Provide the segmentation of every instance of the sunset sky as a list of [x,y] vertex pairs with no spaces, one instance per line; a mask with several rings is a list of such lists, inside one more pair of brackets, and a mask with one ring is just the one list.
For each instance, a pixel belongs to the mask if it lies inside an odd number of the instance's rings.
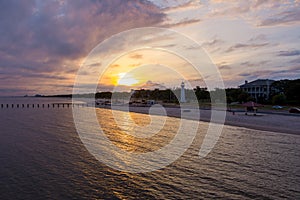
[[[0,96],[14,95],[55,94],[66,94],[71,93],[76,73],[87,56],[98,44],[116,34],[133,28],[150,27],[158,27],[172,29],[194,40],[202,46],[212,61],[219,69],[226,87],[235,87],[241,84],[246,80],[250,81],[259,78],[282,79],[287,78],[291,79],[300,78],[300,0],[191,0],[61,0],[2,0],[0,6]],[[115,60],[101,79],[98,89],[102,91],[109,90],[116,85],[122,85],[123,89],[138,88],[165,88],[178,86],[183,78],[161,65],[169,65],[177,69],[181,69],[188,65],[180,58],[162,51],[152,51],[142,50],[137,52],[131,52]],[[185,79],[196,85],[202,85],[201,79],[195,77],[193,71],[186,70]],[[168,63],[159,63],[163,59],[168,60]]]

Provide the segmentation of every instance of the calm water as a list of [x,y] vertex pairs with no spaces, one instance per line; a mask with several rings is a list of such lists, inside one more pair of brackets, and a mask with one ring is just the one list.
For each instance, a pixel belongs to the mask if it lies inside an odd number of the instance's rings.
[[[259,131],[226,126],[220,139],[211,153],[205,159],[197,157],[208,123],[200,123],[198,134],[190,148],[184,154],[181,158],[165,168],[154,172],[134,174],[117,171],[108,167],[95,159],[86,149],[79,138],[75,128],[72,116],[72,109],[68,108],[23,108],[0,108],[0,199],[139,199],[143,198],[154,199],[209,199],[213,198],[242,199],[300,199],[300,136]],[[177,129],[178,119],[169,117],[165,126],[161,132],[150,139],[139,139],[129,136],[125,136],[112,119],[111,110],[97,109],[97,115],[100,123],[107,136],[117,146],[129,151],[144,152],[156,150],[168,143],[172,138]],[[149,117],[144,114],[130,114],[137,124],[146,125],[149,121]],[[56,99],[33,99],[37,102],[65,102],[70,100]],[[24,99],[0,99],[0,103],[12,101],[22,103]],[[87,111],[91,108],[79,108]],[[25,102],[33,100],[26,98]],[[98,127],[89,127],[93,129]]]

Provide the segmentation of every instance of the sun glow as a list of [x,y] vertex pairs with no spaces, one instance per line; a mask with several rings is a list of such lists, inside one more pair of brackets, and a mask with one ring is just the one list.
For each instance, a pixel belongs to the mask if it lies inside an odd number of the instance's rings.
[[118,85],[122,85],[131,86],[137,84],[139,81],[135,79],[132,75],[125,73],[119,73],[118,75],[118,79],[117,83]]

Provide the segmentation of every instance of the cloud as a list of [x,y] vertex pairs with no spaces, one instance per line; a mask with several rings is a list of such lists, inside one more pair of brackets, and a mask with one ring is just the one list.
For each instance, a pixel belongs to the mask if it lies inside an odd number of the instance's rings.
[[184,19],[180,21],[175,23],[171,23],[163,24],[162,27],[170,28],[175,27],[180,27],[189,25],[201,22],[201,20],[199,19]]
[[213,38],[213,39],[209,41],[203,42],[201,46],[207,50],[211,53],[212,53],[222,50],[222,49],[224,46],[225,41],[216,37]]
[[11,77],[18,78],[23,78],[21,77],[30,79],[32,78],[41,79],[43,80],[44,79],[50,79],[54,81],[61,80],[68,80],[68,78],[67,77],[63,75],[59,75],[43,73],[35,73],[37,74],[29,73],[20,73],[15,75],[13,74],[8,74],[11,79]]
[[262,61],[255,62],[251,61],[248,61],[240,63],[240,66],[249,68],[250,67],[263,67],[268,63],[271,61],[265,60]]
[[114,65],[110,65],[109,68],[119,68],[121,66],[118,64],[112,64]]
[[162,84],[154,82],[153,82],[150,80],[148,80],[148,81],[140,86],[139,85],[139,89],[155,89],[157,88],[162,89],[166,89],[166,87]]
[[297,58],[293,60],[290,61],[290,63],[300,64],[300,57],[298,58]]
[[226,52],[230,52],[238,50],[253,49],[255,49],[268,46],[270,44],[266,42],[264,43],[248,43],[250,44],[242,43],[238,43],[230,47],[226,50]]
[[181,8],[184,7],[184,8],[189,7],[193,5],[199,4],[201,3],[197,0],[148,0],[153,3],[159,7],[163,10],[165,11],[170,10],[176,10]]
[[260,34],[258,35],[253,37],[249,39],[249,42],[256,42],[261,41],[259,42],[263,41],[266,41],[267,40],[267,36],[264,34]]
[[249,69],[249,72],[245,72],[237,74],[240,76],[245,77],[246,77],[250,79],[265,78],[271,77],[269,76],[275,71],[271,70],[264,70],[250,71]]
[[208,41],[202,43],[202,46],[206,47],[206,46],[210,47],[213,46],[218,46],[223,44],[225,42],[223,40],[215,38],[215,39]]
[[237,75],[241,76],[246,77],[253,75],[252,74],[252,73],[241,73]]
[[220,65],[217,67],[221,70],[230,70],[233,68],[229,65]]
[[293,7],[295,8],[278,13],[275,14],[267,18],[260,21],[259,26],[267,26],[284,25],[288,25],[297,23],[298,25],[300,22],[300,17],[299,12],[300,14],[300,8],[298,7]]
[[[132,89],[146,89],[152,90],[157,88],[162,89],[166,89],[166,86],[162,85],[164,84],[154,82],[150,80],[148,80],[148,81],[139,85],[134,86],[118,85],[117,86],[109,84],[104,84],[98,85],[97,90],[98,91],[103,91],[101,92],[108,91],[118,91],[116,92],[125,91],[129,91]],[[88,83],[85,87],[85,85],[80,86],[83,88],[81,88],[84,94],[84,90],[88,89],[90,86]]]
[[187,81],[192,82],[199,82],[203,83],[204,81],[204,79],[202,78],[196,78],[194,79],[190,79]]
[[143,55],[141,54],[135,54],[128,56],[133,59],[142,59],[143,57]]
[[[12,0],[8,1],[0,1],[0,86],[2,92],[7,92],[6,88],[26,86],[40,91],[54,91],[66,89],[63,85],[72,85],[74,75],[87,54],[98,44],[114,34],[133,28],[149,26],[156,26],[170,28],[179,28],[185,34],[199,41],[203,41],[202,45],[217,63],[223,60],[229,63],[218,64],[219,69],[227,73],[233,71],[238,74],[244,67],[252,70],[254,66],[263,66],[268,64],[268,68],[287,74],[293,69],[287,68],[279,70],[277,65],[288,66],[297,66],[300,62],[297,56],[300,55],[297,49],[298,37],[297,33],[300,19],[300,4],[299,0],[290,1],[286,0],[260,0],[246,1],[232,0],[228,1],[220,0],[201,1],[197,0],[109,0],[105,1],[97,0],[51,0],[47,1],[39,0],[29,0],[25,1]],[[147,45],[152,40],[160,44],[168,40],[168,36],[164,35],[159,38],[132,38],[134,42]],[[285,47],[285,51],[269,52],[274,42]],[[126,49],[126,45],[130,45],[131,41],[126,40],[121,48]],[[166,43],[165,47],[176,47],[175,43]],[[108,49],[108,53],[113,50],[120,51],[119,45],[114,49]],[[122,63],[111,67],[127,67]],[[132,59],[142,59],[139,55],[135,55]],[[140,66],[139,60],[135,60],[137,63],[131,66]],[[194,47],[185,47],[192,52]],[[52,80],[58,87],[50,84]],[[47,85],[47,88],[42,88],[42,85]],[[277,27],[273,26],[290,26],[288,27]],[[276,73],[272,71],[271,76]],[[270,62],[266,62],[269,58]]]
[[280,66],[276,68],[263,70],[249,70],[249,72],[242,72],[237,75],[248,79],[257,79],[261,78],[276,79],[281,79],[285,77],[290,77],[299,78],[298,72],[300,71],[300,65],[294,65],[292,66]]
[[245,1],[233,0],[229,1],[221,0],[212,0],[208,2],[212,11],[207,14],[211,17],[221,17],[242,18],[258,26],[269,26],[288,25],[299,24],[300,18],[299,11],[300,13],[299,1],[273,0],[261,0]]
[[291,50],[289,51],[281,51],[276,55],[281,56],[299,56],[300,54],[300,50]]
[[291,67],[290,66],[289,71],[296,73],[294,72],[300,72],[300,65],[296,65]]
[[[73,1],[69,0],[61,1],[53,1],[31,0],[25,1],[11,0],[9,1],[0,1],[0,73],[4,73],[13,78],[12,74],[16,75],[32,77],[30,81],[38,83],[43,78],[49,79],[56,74],[62,74],[59,76],[64,76],[63,72],[74,72],[78,67],[88,53],[100,42],[116,33],[133,28],[148,26],[153,26],[162,22],[165,18],[165,16],[158,7],[147,1],[141,0],[133,0],[129,1],[119,0],[100,1],[88,0],[81,0]],[[6,85],[6,83],[0,80],[1,86]],[[27,81],[21,84],[27,84]]]
[[231,70],[232,68],[232,67],[228,62],[222,61],[224,62],[216,63],[216,65],[219,69],[220,70]]
[[250,11],[250,5],[248,3],[240,1],[239,3],[235,2],[236,3],[231,3],[233,2],[227,4],[223,2],[222,3],[223,6],[222,7],[220,6],[215,7],[215,8],[210,14],[210,16],[230,16],[245,13]]
[[177,12],[184,11],[192,9],[196,9],[202,7],[202,5],[201,1],[195,0],[191,0],[187,1],[178,1],[178,3],[174,6],[172,6],[172,5],[163,9],[164,12]]

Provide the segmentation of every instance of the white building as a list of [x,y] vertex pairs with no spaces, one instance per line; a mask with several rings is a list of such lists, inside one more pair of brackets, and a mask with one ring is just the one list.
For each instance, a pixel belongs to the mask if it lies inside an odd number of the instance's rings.
[[256,80],[251,82],[245,81],[245,84],[239,86],[242,90],[248,93],[249,95],[257,100],[259,99],[263,99],[265,100],[269,99],[271,89],[271,85],[274,81],[275,80],[265,79],[258,79]]
[[180,103],[185,103],[186,102],[185,93],[185,85],[183,81],[181,84],[181,90]]

